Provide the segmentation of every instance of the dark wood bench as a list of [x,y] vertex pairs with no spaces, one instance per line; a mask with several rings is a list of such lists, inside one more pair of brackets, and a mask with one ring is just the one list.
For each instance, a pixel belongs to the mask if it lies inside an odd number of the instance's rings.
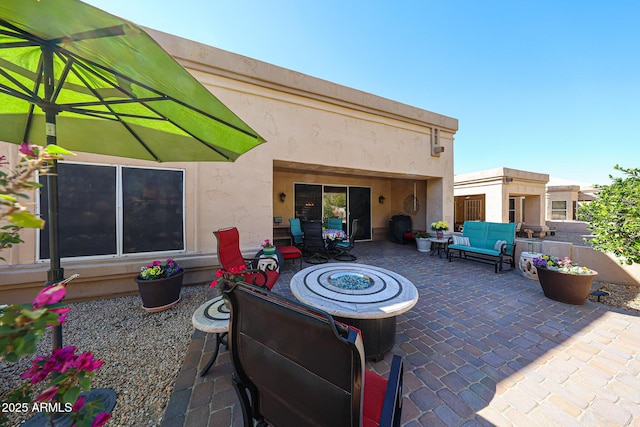
[[259,425],[288,426],[400,426],[402,403],[402,359],[394,355],[388,379],[365,369],[364,350],[361,335],[357,329],[334,321],[330,315],[322,311],[257,287],[241,283],[224,282],[224,294],[232,308],[229,330],[229,348],[234,369],[233,384],[240,399],[245,426],[252,426],[255,419]]

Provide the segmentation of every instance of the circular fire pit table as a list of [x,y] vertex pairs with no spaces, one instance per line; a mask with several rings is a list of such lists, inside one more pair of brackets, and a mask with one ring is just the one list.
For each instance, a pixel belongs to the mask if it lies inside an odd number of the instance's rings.
[[293,276],[290,287],[295,298],[304,303],[328,312],[337,320],[360,329],[363,339],[366,358],[378,361],[392,348],[395,342],[396,316],[410,310],[418,301],[417,289],[408,279],[394,272],[378,267],[360,264],[328,263],[305,268]]

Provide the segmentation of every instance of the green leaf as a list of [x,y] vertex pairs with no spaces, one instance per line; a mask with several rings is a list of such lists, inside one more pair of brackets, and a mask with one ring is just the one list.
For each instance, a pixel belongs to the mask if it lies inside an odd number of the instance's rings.
[[77,399],[79,395],[81,390],[77,387],[72,387],[63,394],[62,401],[65,403],[69,403],[74,404]]
[[89,376],[84,376],[78,380],[81,388],[84,390],[89,390],[91,386],[91,377]]
[[25,211],[21,211],[16,213],[15,213],[8,216],[10,222],[18,226],[26,228],[38,228],[43,229],[44,227],[45,221],[39,218],[31,212]]
[[45,149],[46,152],[50,154],[63,155],[74,155],[76,154],[63,148],[58,145],[47,145]]
[[7,194],[0,194],[0,199],[6,200],[13,203],[17,202],[17,199],[14,197]]

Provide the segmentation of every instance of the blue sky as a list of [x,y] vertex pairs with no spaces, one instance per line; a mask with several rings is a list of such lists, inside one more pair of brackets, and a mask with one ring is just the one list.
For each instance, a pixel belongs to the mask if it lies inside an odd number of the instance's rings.
[[609,184],[614,164],[637,168],[640,157],[640,57],[640,2],[633,0],[589,1],[531,1],[417,0],[413,1],[195,0],[87,0],[91,4],[136,23],[347,86],[458,119],[459,127],[454,146],[454,172],[458,174],[503,166],[548,174],[553,177],[590,183]]

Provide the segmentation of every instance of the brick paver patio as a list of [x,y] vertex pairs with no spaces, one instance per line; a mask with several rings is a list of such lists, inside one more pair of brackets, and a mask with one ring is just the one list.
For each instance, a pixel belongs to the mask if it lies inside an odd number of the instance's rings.
[[[398,245],[387,242],[356,243],[357,263],[375,265],[395,271],[413,281],[419,291],[420,299],[412,310],[398,317],[396,344],[391,352],[403,356],[405,368],[403,422],[404,426],[604,426],[640,426],[640,317],[589,301],[584,306],[574,306],[552,301],[544,297],[537,281],[521,277],[517,271],[495,274],[492,266],[468,261],[449,261],[417,252],[414,245]],[[224,349],[206,377],[200,378],[197,374],[211,355],[214,337],[195,331],[161,426],[213,427],[242,425],[240,408],[231,383],[232,368],[228,352]],[[291,296],[288,285],[293,272],[283,273],[274,291]],[[368,367],[384,375],[388,372],[391,353],[382,362],[367,363]]]

